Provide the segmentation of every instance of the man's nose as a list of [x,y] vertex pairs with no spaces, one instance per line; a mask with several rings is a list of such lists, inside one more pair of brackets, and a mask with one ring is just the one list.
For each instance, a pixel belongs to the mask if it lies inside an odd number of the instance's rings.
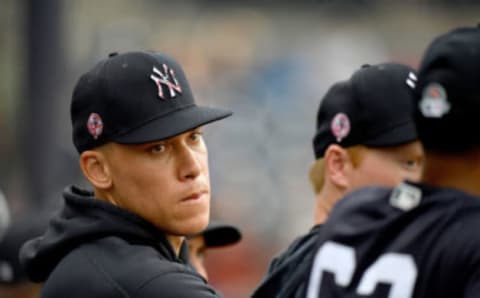
[[201,165],[199,153],[195,151],[187,146],[186,146],[182,148],[181,147],[181,151],[179,155],[179,176],[181,180],[194,179],[200,174],[201,170]]

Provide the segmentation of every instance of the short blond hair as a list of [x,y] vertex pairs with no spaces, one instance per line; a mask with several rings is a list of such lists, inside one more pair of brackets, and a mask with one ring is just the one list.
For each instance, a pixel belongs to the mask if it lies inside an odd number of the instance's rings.
[[[322,190],[325,180],[325,175],[324,158],[320,158],[315,161],[311,167],[309,173],[309,177],[314,193],[317,194]],[[345,149],[347,153],[352,161],[353,166],[356,167],[359,165],[363,158],[365,146],[360,145],[356,145]]]

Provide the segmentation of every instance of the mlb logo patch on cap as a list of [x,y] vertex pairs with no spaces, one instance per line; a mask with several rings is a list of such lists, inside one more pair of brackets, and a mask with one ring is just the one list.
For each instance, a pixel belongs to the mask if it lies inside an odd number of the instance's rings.
[[419,103],[420,110],[425,117],[432,118],[441,118],[450,111],[451,106],[447,99],[447,94],[443,86],[437,83],[431,83],[425,87],[422,94],[422,98]]

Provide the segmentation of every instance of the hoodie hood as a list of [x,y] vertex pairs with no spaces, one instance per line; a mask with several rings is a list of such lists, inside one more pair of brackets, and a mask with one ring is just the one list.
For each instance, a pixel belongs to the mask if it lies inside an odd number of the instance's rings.
[[62,211],[52,219],[44,235],[26,242],[20,252],[20,261],[32,281],[41,282],[45,281],[48,276],[62,258],[71,251],[80,245],[106,237],[115,236],[133,243],[144,243],[154,247],[170,260],[179,261],[173,249],[163,233],[150,223],[138,216],[126,210],[95,198],[93,192],[80,189],[74,186],[66,187],[63,194],[65,205]]

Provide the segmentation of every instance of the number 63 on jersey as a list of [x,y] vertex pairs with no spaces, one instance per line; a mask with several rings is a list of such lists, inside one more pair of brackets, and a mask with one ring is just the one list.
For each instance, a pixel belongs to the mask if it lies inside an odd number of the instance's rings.
[[[357,287],[355,287],[355,293],[360,296],[367,297],[373,294],[378,284],[382,283],[390,285],[390,289],[387,298],[410,298],[412,297],[417,275],[417,268],[413,258],[407,254],[395,253],[392,252],[381,255],[363,272]],[[351,282],[357,266],[356,262],[355,251],[352,247],[331,241],[329,241],[320,247],[315,256],[307,291],[307,298],[311,298],[328,297],[321,292],[322,286],[322,280],[324,272],[329,272],[333,274],[336,286],[345,288],[349,286]]]

